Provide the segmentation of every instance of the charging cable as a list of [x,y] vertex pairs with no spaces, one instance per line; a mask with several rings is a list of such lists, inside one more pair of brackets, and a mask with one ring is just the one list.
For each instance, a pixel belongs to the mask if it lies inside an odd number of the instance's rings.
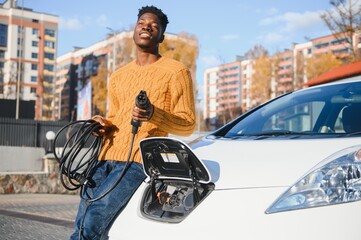
[[[119,176],[110,188],[95,198],[85,198],[85,191],[84,186],[92,187],[93,183],[90,177],[91,171],[98,162],[98,158],[103,142],[103,136],[96,136],[93,134],[103,127],[96,121],[91,119],[89,120],[83,120],[72,122],[66,125],[57,132],[53,145],[53,152],[57,161],[59,162],[60,178],[62,185],[68,190],[76,190],[81,187],[81,191],[80,195],[82,199],[88,202],[93,202],[102,198],[115,188],[118,183],[120,182],[127,170],[131,162],[130,159],[133,148],[135,137],[142,122],[137,120],[131,120],[132,130],[132,137],[126,163],[124,168]],[[144,109],[148,108],[151,104],[147,96],[145,91],[140,91],[135,100],[135,103],[137,107]],[[59,156],[56,148],[58,139],[61,134],[65,134],[66,142]]]

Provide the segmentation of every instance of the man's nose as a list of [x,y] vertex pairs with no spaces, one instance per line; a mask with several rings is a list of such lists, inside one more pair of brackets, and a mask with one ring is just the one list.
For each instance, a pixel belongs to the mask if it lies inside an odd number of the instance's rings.
[[143,29],[144,30],[151,32],[152,30],[150,26],[144,26]]

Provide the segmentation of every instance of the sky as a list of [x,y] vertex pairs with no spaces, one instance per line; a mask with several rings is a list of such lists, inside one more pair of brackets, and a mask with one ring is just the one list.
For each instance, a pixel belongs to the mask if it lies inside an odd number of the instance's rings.
[[235,61],[237,55],[241,56],[256,45],[260,44],[268,50],[271,54],[292,47],[292,43],[302,43],[314,38],[329,35],[330,32],[320,17],[321,13],[331,8],[329,0],[253,0],[249,1],[241,0],[152,0],[47,0],[18,0],[18,5],[33,9],[33,11],[55,15],[59,17],[58,38],[58,57],[73,50],[73,47],[88,47],[105,39],[107,34],[111,33],[110,28],[116,31],[130,31],[137,20],[138,9],[146,5],[153,5],[161,9],[167,14],[169,21],[166,32],[176,34],[184,32],[197,36],[199,44],[199,55],[197,61],[196,79],[200,91],[203,87],[203,76],[205,69],[215,67],[221,64]]

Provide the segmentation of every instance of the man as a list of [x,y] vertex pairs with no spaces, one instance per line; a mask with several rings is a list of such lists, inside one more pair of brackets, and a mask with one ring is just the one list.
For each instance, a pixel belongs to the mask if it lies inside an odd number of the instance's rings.
[[[95,199],[112,187],[124,170],[125,172],[120,181],[108,194],[96,201],[90,201],[85,198],[81,200],[79,207],[75,225],[75,231],[70,239],[106,239],[109,230],[117,215],[123,210],[133,194],[145,178],[139,148],[140,140],[148,137],[165,136],[169,133],[186,136],[193,132],[195,125],[194,101],[192,80],[189,71],[183,64],[170,58],[162,57],[159,53],[159,45],[164,39],[164,35],[168,22],[167,16],[159,9],[153,6],[146,6],[139,9],[138,18],[134,31],[133,38],[136,48],[136,59],[113,73],[110,79],[108,92],[109,96],[109,110],[106,118],[94,115],[93,119],[99,122],[104,128],[97,133],[103,136],[104,142],[99,158],[99,162],[95,169],[91,180],[93,183],[91,187],[85,187],[85,195]],[[140,91],[145,91],[151,103],[144,108],[139,107],[135,105],[135,99]],[[143,122],[134,136],[132,129],[131,120]],[[132,147],[134,139],[134,149]]]

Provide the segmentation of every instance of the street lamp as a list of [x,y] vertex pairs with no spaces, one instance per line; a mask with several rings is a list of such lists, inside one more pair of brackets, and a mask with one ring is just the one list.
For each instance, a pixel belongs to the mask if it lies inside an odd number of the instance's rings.
[[52,153],[52,148],[56,134],[52,131],[47,131],[45,136],[47,140],[48,140],[47,145],[46,153]]

